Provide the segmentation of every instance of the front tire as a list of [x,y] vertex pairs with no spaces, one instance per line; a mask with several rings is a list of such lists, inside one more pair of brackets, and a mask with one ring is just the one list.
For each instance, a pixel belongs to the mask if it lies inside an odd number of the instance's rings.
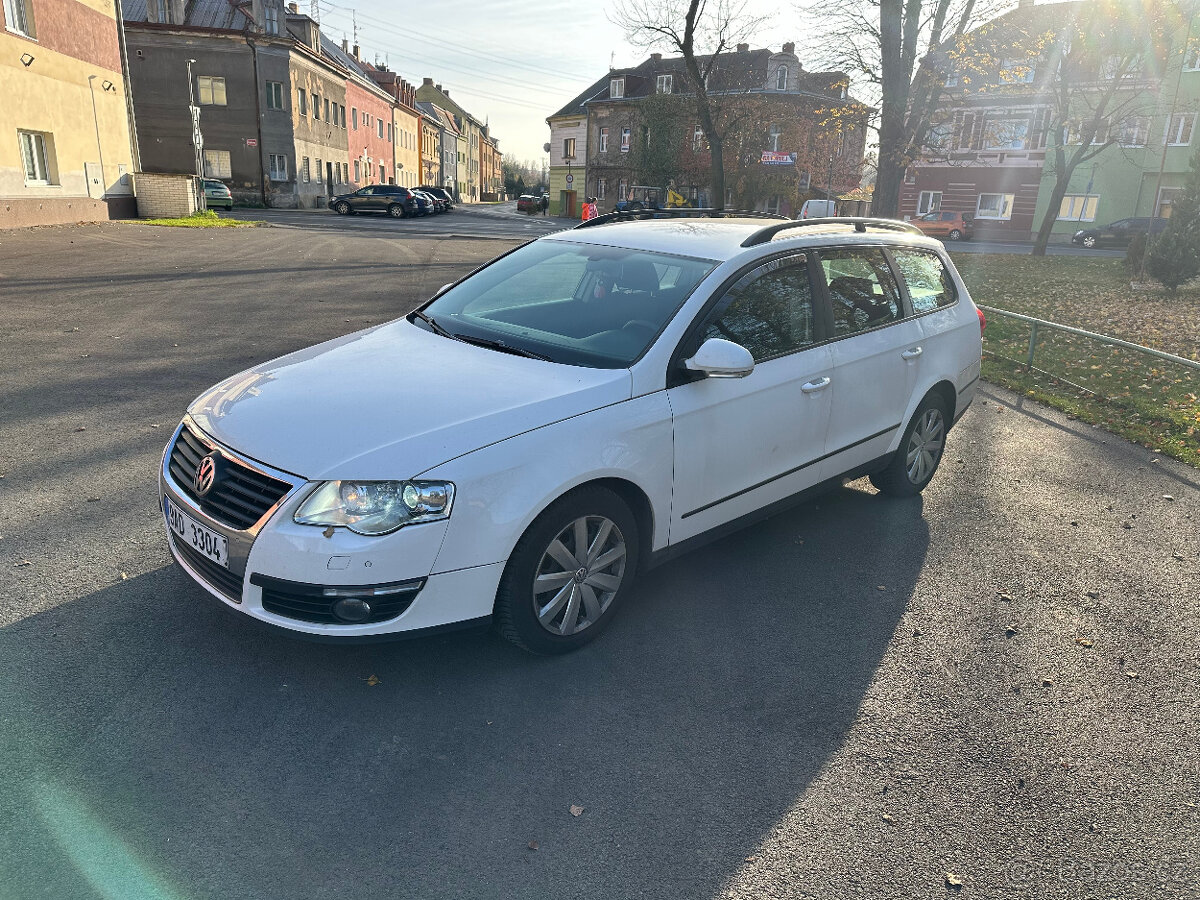
[[590,487],[574,491],[552,504],[531,524],[510,556],[497,594],[495,619],[501,635],[526,650],[543,656],[567,653],[589,643],[607,626],[630,591],[639,563],[639,533],[636,519],[624,501],[606,488]]
[[1092,249],[1096,248],[1098,242],[1095,236],[1090,235],[1084,237],[1081,242],[1083,247],[1087,249]]
[[927,485],[936,471],[944,452],[945,440],[949,425],[944,400],[932,394],[920,404],[908,426],[893,457],[883,470],[869,477],[875,487],[885,494],[898,497],[910,497],[919,494]]
[[949,240],[954,241],[960,241],[963,236],[961,230],[957,229],[952,229],[948,235]]
[[350,214],[351,208],[349,204],[343,201],[336,204],[335,203],[334,210],[337,214],[345,216]]

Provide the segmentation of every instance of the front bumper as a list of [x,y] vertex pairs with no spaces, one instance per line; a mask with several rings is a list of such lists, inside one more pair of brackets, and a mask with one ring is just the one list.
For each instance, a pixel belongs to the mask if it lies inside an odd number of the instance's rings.
[[[371,537],[336,528],[326,537],[326,529],[293,523],[292,515],[313,486],[302,478],[255,463],[204,435],[192,423],[191,430],[226,457],[291,485],[291,489],[253,525],[239,530],[208,515],[177,482],[169,468],[170,453],[187,421],[173,434],[160,466],[160,497],[228,540],[228,567],[215,563],[175,537],[163,519],[170,550],[177,563],[206,591],[230,608],[270,625],[323,638],[358,638],[431,628],[490,616],[503,565],[499,562],[439,573],[433,570],[448,526],[445,521],[408,526],[387,535]],[[374,609],[376,620],[346,624],[320,614],[325,588],[333,589],[324,604],[327,609],[340,598],[357,594],[356,588]]]

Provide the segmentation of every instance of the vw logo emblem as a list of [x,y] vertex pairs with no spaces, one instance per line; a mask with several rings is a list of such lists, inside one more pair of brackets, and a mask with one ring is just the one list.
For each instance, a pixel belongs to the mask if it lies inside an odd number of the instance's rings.
[[205,496],[213,486],[216,474],[216,461],[213,454],[209,454],[202,459],[193,480],[195,490],[199,496]]

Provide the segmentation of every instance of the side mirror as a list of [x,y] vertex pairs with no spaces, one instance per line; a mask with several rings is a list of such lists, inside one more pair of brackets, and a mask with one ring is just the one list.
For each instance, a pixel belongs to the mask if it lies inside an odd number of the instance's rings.
[[749,375],[753,370],[755,364],[751,352],[739,344],[724,339],[710,338],[703,343],[693,357],[684,361],[685,368],[692,371],[698,371],[711,378],[740,378]]

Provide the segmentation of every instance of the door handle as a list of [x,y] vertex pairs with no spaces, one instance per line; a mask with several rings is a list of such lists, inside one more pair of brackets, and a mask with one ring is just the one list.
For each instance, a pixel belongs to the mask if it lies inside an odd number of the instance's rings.
[[923,348],[919,346],[903,351],[900,356],[906,360],[914,359],[920,356],[923,352]]
[[801,386],[804,393],[813,393],[822,390],[830,385],[832,380],[830,377],[824,376],[813,381],[808,382]]

